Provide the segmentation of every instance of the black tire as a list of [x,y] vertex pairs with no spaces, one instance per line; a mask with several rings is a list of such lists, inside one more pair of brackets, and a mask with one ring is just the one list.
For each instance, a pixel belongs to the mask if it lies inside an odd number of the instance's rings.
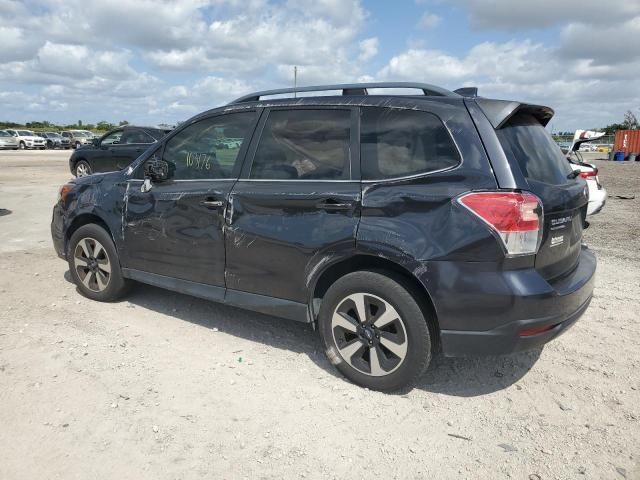
[[75,146],[74,147],[75,149],[79,148],[80,144],[80,142],[75,142]]
[[20,150],[24,150],[26,149],[26,145],[24,141],[20,141],[19,144],[19,148]]
[[[93,173],[91,167],[87,161],[84,160],[80,160],[75,164],[74,169],[74,173],[77,178],[84,176],[90,175]],[[83,168],[86,169],[86,173],[83,173]]]
[[[126,282],[122,274],[118,256],[113,242],[107,231],[99,225],[93,224],[87,224],[77,229],[70,238],[67,256],[71,276],[79,291],[82,295],[93,300],[104,302],[114,301],[121,297],[126,291]],[[92,272],[76,264],[76,251],[82,252],[84,248],[79,244],[84,241],[88,244],[93,244],[95,253],[96,240],[103,248],[107,255],[99,254],[95,258],[106,258],[110,266],[105,288],[98,291],[91,289],[92,285],[99,289],[97,281],[97,273],[93,273],[94,282],[88,282],[88,286],[83,281],[82,274],[91,276]],[[105,278],[103,270],[101,278]]]
[[[336,281],[328,290],[323,298],[319,314],[319,329],[328,359],[346,378],[359,385],[370,389],[387,392],[404,391],[412,387],[429,364],[432,351],[431,336],[425,314],[419,303],[405,286],[388,276],[372,271],[360,271],[348,274]],[[383,366],[381,376],[372,376],[373,366],[368,374],[357,368],[343,358],[340,350],[359,341],[364,345],[362,360],[357,352],[351,356],[351,361],[362,362],[371,357],[371,347],[366,347],[367,337],[371,345],[379,335],[385,335],[377,329],[375,338],[362,336],[340,346],[333,331],[339,332],[340,327],[331,326],[333,315],[337,308],[345,305],[351,295],[358,295],[362,293],[373,302],[382,300],[395,309],[403,329],[401,336],[405,335],[406,347],[404,359],[386,374]],[[390,350],[381,347],[378,342],[379,351],[385,357],[380,359],[385,363],[390,358],[397,360]],[[374,324],[376,318],[380,318],[378,312],[387,310],[379,310],[375,305],[367,307],[370,313],[375,309],[370,323]],[[348,333],[353,339],[357,333]]]

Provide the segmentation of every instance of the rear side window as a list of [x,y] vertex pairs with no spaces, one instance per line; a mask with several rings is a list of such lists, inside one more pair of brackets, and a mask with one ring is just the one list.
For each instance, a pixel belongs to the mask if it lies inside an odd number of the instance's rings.
[[375,180],[427,173],[454,167],[460,163],[459,153],[450,135],[438,117],[427,112],[371,107],[362,108],[361,121],[361,157],[362,179],[367,180]]
[[250,179],[280,179],[323,180],[350,179],[350,123],[351,114],[349,110],[276,110],[270,112],[262,133],[251,169]]
[[505,153],[508,159],[515,159],[520,167],[525,178],[532,180],[554,185],[560,185],[568,182],[567,176],[571,170],[570,165],[546,129],[531,115],[522,113],[516,115],[508,121],[506,125],[496,132]]

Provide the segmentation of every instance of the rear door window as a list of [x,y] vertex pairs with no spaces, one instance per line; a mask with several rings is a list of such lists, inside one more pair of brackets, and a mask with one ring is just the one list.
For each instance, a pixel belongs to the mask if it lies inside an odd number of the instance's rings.
[[460,162],[460,155],[449,133],[439,118],[429,112],[371,107],[363,107],[361,115],[361,161],[362,177],[365,181],[401,177],[443,170],[457,166]]
[[569,181],[567,176],[572,170],[568,162],[548,132],[535,117],[529,114],[517,114],[496,132],[507,158],[516,160],[526,179],[553,185],[562,185]]
[[251,179],[279,179],[324,180],[350,179],[350,136],[351,110],[321,109],[297,109],[295,110],[275,110],[270,112],[262,132],[250,173]]

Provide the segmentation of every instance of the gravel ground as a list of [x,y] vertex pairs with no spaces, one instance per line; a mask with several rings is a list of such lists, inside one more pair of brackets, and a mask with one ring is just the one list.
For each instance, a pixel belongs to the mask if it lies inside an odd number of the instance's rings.
[[[325,360],[317,334],[305,325],[279,320],[138,284],[123,302],[102,305],[81,297],[69,280],[67,265],[56,257],[50,244],[49,221],[58,186],[68,178],[67,152],[0,152],[0,209],[0,237],[0,479],[55,478],[66,479],[315,478],[480,479],[640,479],[640,328],[638,324],[640,273],[640,164],[596,162],[610,197],[604,211],[593,218],[584,240],[597,252],[599,262],[595,298],[585,315],[570,331],[541,350],[512,356],[454,360],[436,358],[415,389],[405,395],[387,395],[362,389],[344,381]],[[635,193],[631,201],[615,197]]]

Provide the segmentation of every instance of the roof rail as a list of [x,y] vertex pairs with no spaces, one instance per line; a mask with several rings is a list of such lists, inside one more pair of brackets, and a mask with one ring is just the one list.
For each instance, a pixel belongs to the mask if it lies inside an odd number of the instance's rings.
[[287,94],[294,94],[302,92],[317,92],[335,90],[342,90],[342,95],[368,95],[368,89],[401,88],[421,90],[425,96],[436,96],[457,97],[457,94],[446,89],[429,84],[422,83],[402,82],[374,82],[372,83],[362,83],[308,86],[293,88],[287,88],[261,91],[248,94],[229,103],[232,104],[259,101],[261,97],[274,95]]

